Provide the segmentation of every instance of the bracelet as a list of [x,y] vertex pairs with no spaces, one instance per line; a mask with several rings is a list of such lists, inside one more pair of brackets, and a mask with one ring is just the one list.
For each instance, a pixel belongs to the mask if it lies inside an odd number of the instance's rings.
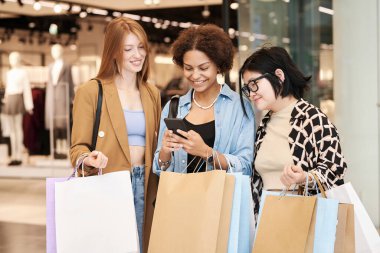
[[163,161],[159,158],[158,160],[160,167],[161,170],[163,170],[168,167],[171,163],[171,159],[167,161],[163,162],[165,161]]

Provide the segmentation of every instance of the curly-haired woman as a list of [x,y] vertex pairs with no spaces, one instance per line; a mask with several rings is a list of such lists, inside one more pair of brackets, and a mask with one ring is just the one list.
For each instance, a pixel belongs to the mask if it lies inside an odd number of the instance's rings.
[[[233,45],[228,35],[215,25],[208,24],[189,28],[183,31],[173,45],[172,49],[174,62],[180,67],[192,87],[190,91],[179,99],[177,118],[183,119],[188,131],[177,130],[184,138],[167,129],[164,120],[168,115],[169,107],[168,103],[164,108],[161,117],[158,145],[153,162],[153,171],[158,175],[164,170],[182,173],[191,173],[196,170],[204,171],[207,163],[212,167],[214,156],[218,156],[222,169],[227,170],[231,166],[235,172],[242,172],[246,175],[251,175],[252,171],[254,134],[255,130],[253,110],[248,100],[244,99],[245,111],[241,105],[239,95],[226,84],[218,84],[217,79],[217,74],[224,74],[231,69],[233,61]],[[203,166],[196,168],[199,161]]]

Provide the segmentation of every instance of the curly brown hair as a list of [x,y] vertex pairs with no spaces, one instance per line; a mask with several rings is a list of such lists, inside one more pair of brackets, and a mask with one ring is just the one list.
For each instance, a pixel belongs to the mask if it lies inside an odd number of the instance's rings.
[[234,48],[231,40],[227,34],[218,26],[211,24],[204,24],[197,27],[191,27],[182,31],[172,46],[173,60],[175,64],[183,68],[183,58],[185,53],[192,50],[197,50],[206,54],[218,68],[219,72],[224,73],[228,72],[232,67],[233,62]]

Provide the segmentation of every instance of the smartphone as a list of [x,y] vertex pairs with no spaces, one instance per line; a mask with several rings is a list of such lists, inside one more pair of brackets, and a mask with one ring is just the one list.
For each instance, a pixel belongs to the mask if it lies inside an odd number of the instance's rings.
[[168,129],[174,131],[172,132],[183,138],[187,138],[177,132],[177,129],[179,129],[183,131],[188,131],[186,125],[183,120],[184,119],[176,118],[164,118],[165,123]]

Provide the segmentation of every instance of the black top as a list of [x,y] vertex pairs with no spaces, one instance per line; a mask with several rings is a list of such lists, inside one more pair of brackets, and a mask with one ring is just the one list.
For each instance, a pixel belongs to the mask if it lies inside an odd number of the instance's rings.
[[[202,124],[197,125],[191,124],[185,117],[183,120],[186,125],[188,130],[192,130],[196,132],[201,136],[203,140],[209,147],[213,147],[214,146],[215,136],[215,120]],[[201,157],[199,157],[195,158],[193,162],[190,162],[193,160],[194,156],[190,154],[188,154],[187,161],[188,159],[188,164],[187,173],[193,173],[195,170],[197,173],[196,167],[199,161],[198,169],[202,163],[204,164],[200,167],[199,172],[204,172],[206,168],[206,161],[205,163]],[[212,154],[207,154],[210,155]]]

